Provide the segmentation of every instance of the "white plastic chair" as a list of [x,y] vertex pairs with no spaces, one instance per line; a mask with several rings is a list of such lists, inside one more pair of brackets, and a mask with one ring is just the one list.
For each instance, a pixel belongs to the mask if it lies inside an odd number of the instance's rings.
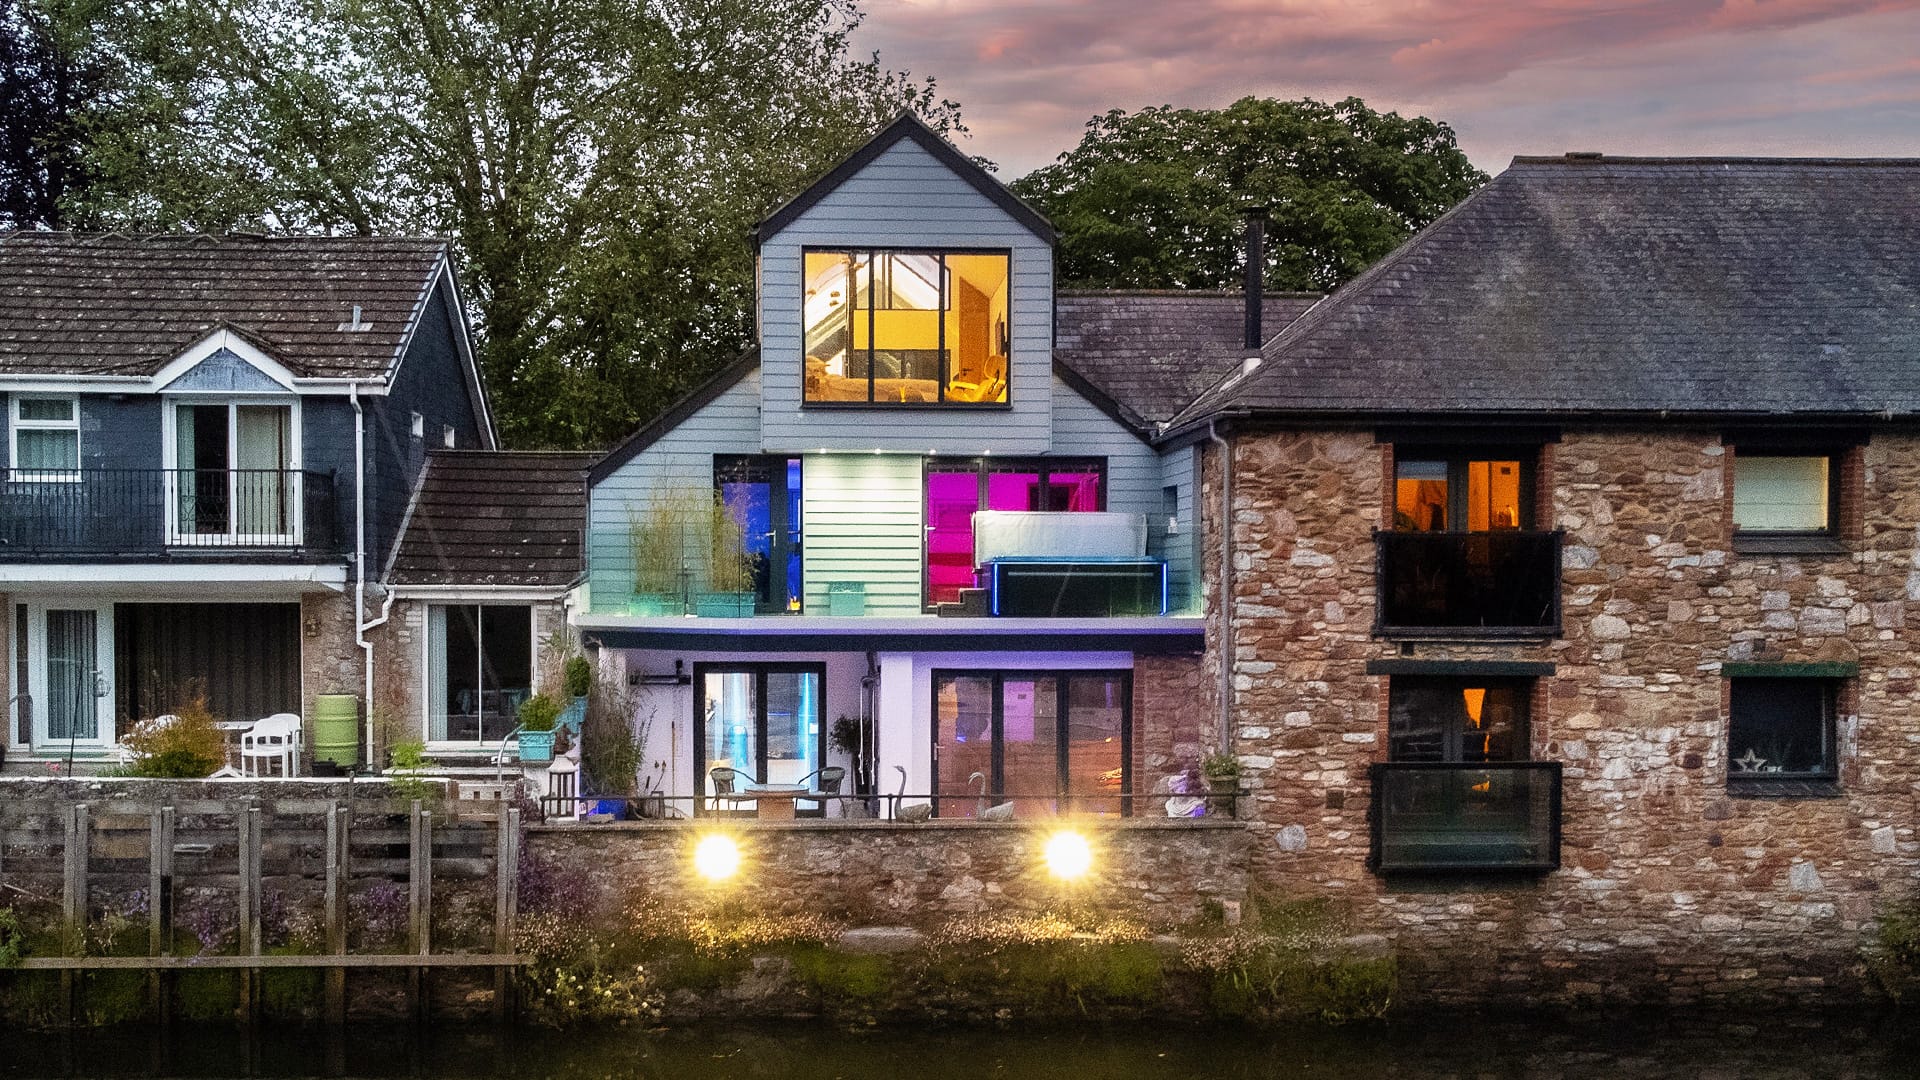
[[241,736],[239,752],[243,775],[270,775],[250,768],[250,763],[278,759],[281,766],[281,776],[290,778],[296,775],[302,748],[301,720],[297,714],[281,713],[260,720]]

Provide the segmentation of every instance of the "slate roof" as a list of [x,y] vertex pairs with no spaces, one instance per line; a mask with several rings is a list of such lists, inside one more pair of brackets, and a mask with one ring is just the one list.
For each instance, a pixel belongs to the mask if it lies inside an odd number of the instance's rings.
[[[1055,355],[1077,373],[1149,424],[1169,419],[1240,364],[1249,351],[1244,347],[1244,301],[1240,292],[1157,290],[1061,290],[1055,293]],[[1312,307],[1322,296],[1314,293],[1276,293],[1263,297],[1263,335],[1271,337]]]
[[[362,377],[383,375],[397,359],[448,251],[442,239],[390,237],[293,237],[85,234],[17,231],[0,233],[0,374],[149,375],[214,329],[227,325],[300,376]],[[360,305],[367,330],[343,331],[354,305]]]
[[1175,421],[1194,425],[1226,410],[1260,414],[1657,415],[1833,417],[1920,411],[1920,160],[1652,159],[1573,156],[1516,159],[1510,168],[1267,344],[1258,370],[1207,395]]
[[388,582],[398,585],[481,585],[561,588],[573,584],[585,570],[583,546],[587,512],[586,471],[599,455],[586,453],[477,451],[436,451],[431,453],[388,573]]

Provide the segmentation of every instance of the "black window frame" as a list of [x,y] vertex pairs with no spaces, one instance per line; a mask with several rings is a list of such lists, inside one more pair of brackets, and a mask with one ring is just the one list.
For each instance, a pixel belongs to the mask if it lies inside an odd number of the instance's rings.
[[[1496,444],[1465,446],[1444,444],[1396,443],[1392,449],[1393,473],[1388,502],[1394,516],[1391,532],[1426,532],[1467,533],[1475,531],[1464,527],[1468,517],[1468,472],[1471,461],[1518,461],[1520,470],[1518,480],[1520,518],[1512,528],[1480,530],[1491,532],[1511,531],[1526,532],[1535,531],[1539,446],[1531,444]],[[1448,527],[1441,530],[1419,528],[1401,529],[1398,522],[1398,486],[1401,465],[1411,462],[1445,462],[1447,467],[1448,501]]]
[[[1778,674],[1728,675],[1728,699],[1725,718],[1727,784],[1730,789],[1773,794],[1824,794],[1840,781],[1839,709],[1845,682],[1845,677]],[[1823,760],[1821,770],[1788,773],[1742,770],[1736,762],[1734,730],[1743,696],[1770,688],[1783,689],[1787,686],[1818,689],[1821,715],[1816,719]]]
[[[1050,491],[1052,473],[1095,473],[1098,477],[1097,503],[1096,512],[1104,512],[1108,508],[1109,482],[1108,458],[1101,456],[1067,457],[1030,456],[971,456],[933,455],[922,458],[920,503],[923,519],[927,509],[929,480],[934,475],[963,475],[970,470],[976,473],[976,505],[984,509],[988,500],[989,477],[996,473],[1034,472],[1038,474],[1040,486]],[[924,523],[920,546],[923,611],[935,611],[937,606],[931,595],[931,562],[928,547],[931,537],[931,523]]]
[[692,679],[692,748],[695,766],[694,783],[694,816],[706,816],[702,805],[708,798],[706,791],[708,767],[705,716],[706,676],[710,674],[746,674],[754,676],[757,759],[755,763],[756,775],[748,780],[759,784],[766,775],[768,755],[767,675],[779,673],[811,673],[817,676],[819,686],[818,705],[819,714],[815,738],[814,759],[825,768],[829,710],[826,663],[817,661],[793,662],[748,662],[713,661],[694,663]]
[[[802,614],[805,610],[804,517],[805,457],[797,454],[715,454],[712,466],[712,484],[716,497],[723,497],[722,483],[754,483],[751,479],[730,480],[724,475],[730,471],[767,470],[772,540],[769,558],[767,596],[760,596],[756,581],[755,614]],[[801,520],[788,522],[788,503],[793,493],[787,482],[789,465],[799,463],[802,498]],[[787,558],[800,556],[800,581],[787,581]],[[791,594],[799,599],[799,608],[789,608],[783,600],[792,585]]]
[[[1468,689],[1511,688],[1520,711],[1513,734],[1515,756],[1487,761],[1510,762],[1528,762],[1534,760],[1532,754],[1533,698],[1537,683],[1537,677],[1503,675],[1495,676],[1419,674],[1388,675],[1387,695],[1388,715],[1387,745],[1388,761],[1397,763],[1426,760],[1403,758],[1394,754],[1395,734],[1395,705],[1398,695],[1408,689],[1427,687],[1443,687],[1456,692]],[[1466,758],[1462,751],[1465,733],[1462,729],[1444,733],[1443,756],[1432,764],[1482,764],[1486,762]]]
[[[930,786],[935,818],[943,798],[972,803],[974,799],[939,795],[939,691],[942,678],[984,678],[992,682],[991,747],[991,772],[987,780],[989,795],[1004,790],[1004,685],[1007,680],[1051,678],[1056,682],[1056,730],[1055,809],[1064,801],[1071,810],[1074,799],[1118,800],[1122,817],[1131,817],[1134,806],[1132,747],[1134,731],[1133,670],[1127,669],[1092,668],[1080,669],[993,669],[937,668],[930,671],[929,686]],[[1070,712],[1068,680],[1075,676],[1118,678],[1124,686],[1121,728],[1122,781],[1119,795],[1079,795],[1068,790],[1070,738]]]
[[[807,328],[803,295],[799,331],[802,342],[801,408],[808,409],[911,409],[1007,411],[1012,408],[1015,398],[1014,361],[1012,345],[1014,250],[1009,247],[937,246],[915,245],[889,246],[850,246],[822,245],[801,248],[802,292],[805,288],[806,260],[809,255],[865,255],[871,261],[880,254],[931,255],[941,258],[941,313],[948,308],[945,256],[1002,256],[1007,260],[1008,298],[1006,328],[1007,362],[1005,401],[982,402],[947,401],[945,394],[949,375],[944,317],[938,320],[940,365],[935,402],[895,402],[875,400],[874,312],[881,309],[868,304],[868,324],[867,369],[868,397],[866,401],[814,401],[807,398],[804,367]],[[849,305],[856,294],[851,278],[845,287]]]

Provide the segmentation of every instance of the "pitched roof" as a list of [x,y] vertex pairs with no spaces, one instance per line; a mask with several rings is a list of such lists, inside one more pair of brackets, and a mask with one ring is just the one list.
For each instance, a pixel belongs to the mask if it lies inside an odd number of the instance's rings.
[[1920,160],[1648,159],[1573,156],[1522,159],[1267,344],[1258,370],[1207,395],[1175,421],[1183,427],[1224,411],[1283,414],[1657,414],[1829,416],[1920,412]]
[[[301,377],[364,377],[382,375],[395,363],[448,256],[446,242],[432,238],[85,234],[17,231],[0,233],[0,374],[148,375],[217,328],[233,328]],[[357,304],[366,330],[343,330]]]
[[[1245,306],[1242,293],[1188,290],[1057,290],[1055,305],[1055,357],[1149,424],[1169,419],[1226,375],[1249,353],[1243,344]],[[1299,317],[1322,297],[1312,293],[1275,293],[1263,297],[1263,334],[1272,336]]]
[[398,585],[481,585],[561,588],[572,584],[585,570],[583,546],[587,509],[585,472],[598,455],[585,453],[480,451],[436,451],[430,454],[388,573],[388,582]]
[[974,160],[963,154],[910,110],[903,110],[889,125],[796,196],[773,211],[754,228],[753,241],[756,247],[789,225],[803,213],[902,139],[912,140],[1046,243],[1054,242],[1054,229],[1042,214],[1024,202]]

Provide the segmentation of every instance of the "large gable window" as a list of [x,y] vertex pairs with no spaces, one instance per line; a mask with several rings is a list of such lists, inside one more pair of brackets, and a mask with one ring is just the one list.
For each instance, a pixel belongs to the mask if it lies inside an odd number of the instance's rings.
[[1004,404],[1008,402],[1010,256],[1007,252],[896,250],[810,250],[804,254],[804,396],[807,403],[915,404]]
[[79,443],[80,438],[76,399],[71,397],[41,397],[15,396],[13,400],[12,423],[13,440],[12,453],[13,479],[31,481],[74,481],[79,479],[80,458]]

